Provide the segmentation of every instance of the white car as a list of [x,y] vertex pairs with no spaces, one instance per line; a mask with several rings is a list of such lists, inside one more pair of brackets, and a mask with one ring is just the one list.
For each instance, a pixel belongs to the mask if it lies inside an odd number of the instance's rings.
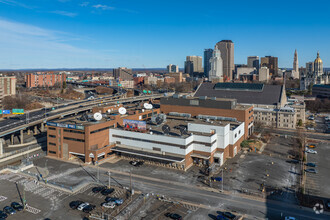
[[306,152],[309,153],[313,154],[317,154],[317,151],[311,149],[307,149]]
[[102,206],[106,208],[111,208],[112,209],[116,207],[116,203],[114,202],[110,202],[106,203],[102,203],[104,204]]
[[78,206],[77,210],[81,210],[80,211],[84,209],[85,207],[89,205],[89,203],[85,202],[86,203],[82,203],[82,204]]

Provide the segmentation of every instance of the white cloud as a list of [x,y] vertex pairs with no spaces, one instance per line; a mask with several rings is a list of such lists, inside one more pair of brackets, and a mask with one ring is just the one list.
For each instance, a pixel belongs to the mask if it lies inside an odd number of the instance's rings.
[[69,17],[73,17],[77,16],[77,13],[70,12],[66,11],[61,11],[57,10],[55,11],[51,11],[51,13],[52,13],[65,16]]
[[89,2],[81,2],[83,3],[79,4],[79,6],[84,7],[88,6],[89,4]]
[[0,0],[0,4],[1,3],[13,6],[17,6],[26,8],[30,9],[34,8],[34,7],[27,5],[24,4],[13,0]]
[[99,4],[91,6],[97,9],[108,10],[113,10],[116,8],[112,7],[106,5]]
[[82,43],[80,39],[74,41],[71,34],[42,28],[27,24],[16,22],[6,20],[0,17],[0,46],[2,53],[0,53],[0,69],[4,69],[8,68],[12,69],[23,68],[52,68],[69,67],[87,67],[100,66],[105,59],[112,59],[103,52],[81,48],[75,45]]

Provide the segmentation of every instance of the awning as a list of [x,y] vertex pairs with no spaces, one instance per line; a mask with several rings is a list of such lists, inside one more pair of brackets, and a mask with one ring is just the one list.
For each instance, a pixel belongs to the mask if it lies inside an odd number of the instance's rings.
[[199,154],[194,153],[190,155],[192,156],[190,157],[194,157],[204,159],[210,159],[210,156],[206,156]]
[[85,156],[85,154],[77,153],[73,152],[69,152],[70,154],[75,155],[81,156]]
[[154,153],[132,149],[125,148],[116,146],[110,149],[115,152],[119,152],[143,157],[148,158],[156,159],[171,162],[182,162],[186,159],[183,158],[169,155],[166,155]]

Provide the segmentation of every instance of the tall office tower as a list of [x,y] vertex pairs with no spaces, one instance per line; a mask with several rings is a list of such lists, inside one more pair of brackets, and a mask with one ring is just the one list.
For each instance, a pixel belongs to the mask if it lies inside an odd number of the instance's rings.
[[307,74],[315,72],[314,71],[314,62],[307,62],[306,65],[306,72]]
[[247,59],[247,63],[248,67],[253,68],[253,67],[257,69],[259,69],[259,56],[248,56]]
[[223,76],[225,79],[226,80],[232,80],[235,67],[234,64],[234,43],[230,40],[222,40],[216,44],[218,47],[221,53],[221,57],[223,61]]
[[179,71],[179,67],[177,65],[169,64],[167,67],[168,74],[169,73],[178,73]]
[[210,58],[211,59],[212,58],[213,50],[214,49],[205,49],[204,52],[204,76],[208,77],[209,79],[209,72],[211,68]]
[[295,50],[294,56],[293,67],[292,74],[291,74],[294,79],[299,79],[299,68],[298,59],[297,50]]
[[217,45],[216,45],[212,55],[212,57],[209,62],[210,62],[211,70],[210,68],[209,75],[209,80],[216,80],[220,82],[223,82],[223,62],[221,57],[221,53]]
[[133,80],[133,76],[132,69],[129,69],[125,67],[120,67],[116,69],[113,69],[113,75],[115,79],[128,80]]
[[273,76],[279,75],[278,74],[278,59],[277,57],[267,56],[266,57],[262,57],[261,59],[260,66],[263,67],[268,67],[269,71],[269,73]]
[[186,57],[185,66],[185,73],[187,73],[191,75],[193,75],[193,73],[197,73],[203,72],[202,63],[202,57],[200,56],[188,56]]

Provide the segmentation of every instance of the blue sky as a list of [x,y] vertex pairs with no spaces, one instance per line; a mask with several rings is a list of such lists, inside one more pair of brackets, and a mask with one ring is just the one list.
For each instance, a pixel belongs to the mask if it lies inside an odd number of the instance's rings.
[[231,39],[235,44],[235,64],[246,63],[246,57],[252,55],[264,56],[268,55],[279,56],[279,67],[292,67],[294,50],[298,49],[299,66],[304,66],[305,62],[314,60],[318,49],[325,66],[330,67],[330,3],[324,0],[314,1],[278,0],[274,1],[256,0],[252,1],[240,0],[206,0],[202,1],[186,0],[85,0],[0,0],[0,69],[39,68],[110,68],[124,66],[132,68],[147,67],[145,68],[164,67],[169,63],[178,64],[181,69],[187,55],[203,55],[204,48],[213,48],[215,43],[223,39]]

